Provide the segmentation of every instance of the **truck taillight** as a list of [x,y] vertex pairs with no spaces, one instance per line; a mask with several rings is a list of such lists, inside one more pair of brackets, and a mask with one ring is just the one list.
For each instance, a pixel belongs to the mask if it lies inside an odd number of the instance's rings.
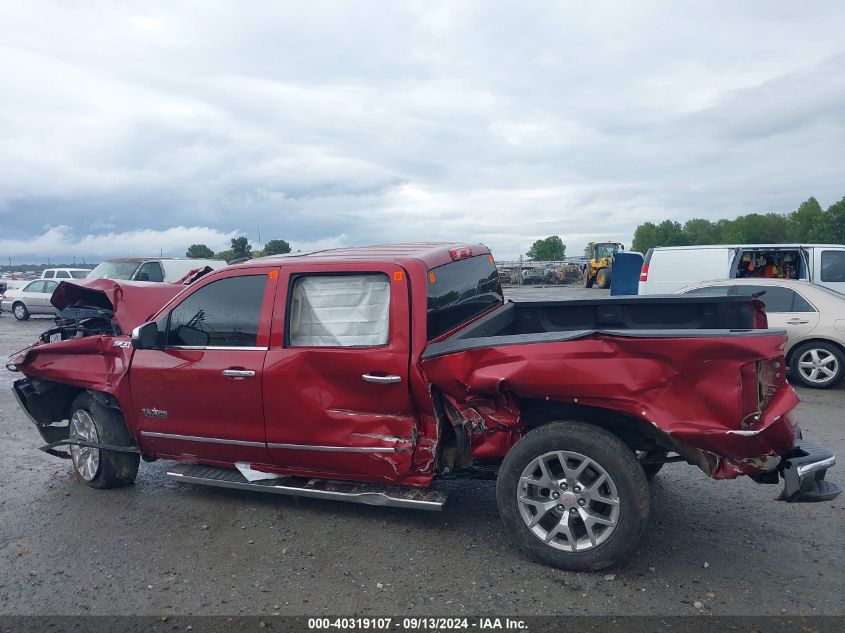
[[758,391],[759,408],[762,410],[766,408],[775,395],[781,390],[785,383],[785,360],[783,356],[778,357],[758,362],[757,367]]
[[741,369],[741,383],[742,429],[752,427],[760,418],[761,414],[786,383],[784,365],[785,361],[783,356],[773,358],[746,364]]
[[639,280],[643,282],[647,281],[648,279],[649,265],[648,263],[644,263],[642,267]]

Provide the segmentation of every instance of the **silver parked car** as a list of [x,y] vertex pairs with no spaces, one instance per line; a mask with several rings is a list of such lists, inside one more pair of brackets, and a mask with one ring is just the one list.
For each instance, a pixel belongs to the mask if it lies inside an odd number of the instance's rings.
[[701,282],[678,290],[677,294],[697,293],[720,294],[752,294],[766,292],[758,298],[765,303],[769,327],[787,330],[788,340],[785,349],[788,370],[791,379],[802,386],[814,388],[831,388],[845,378],[845,294],[805,281],[759,278],[746,278]]
[[27,320],[33,314],[45,314],[56,315],[58,310],[50,303],[50,299],[59,282],[52,280],[39,279],[30,282],[21,288],[7,290],[0,300],[0,309],[11,311],[17,320]]

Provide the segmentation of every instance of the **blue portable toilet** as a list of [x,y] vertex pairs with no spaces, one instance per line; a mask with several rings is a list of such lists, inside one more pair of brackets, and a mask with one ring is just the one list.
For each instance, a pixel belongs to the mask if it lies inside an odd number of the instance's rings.
[[642,254],[637,252],[621,251],[614,255],[611,280],[611,295],[638,295],[638,285],[644,258]]

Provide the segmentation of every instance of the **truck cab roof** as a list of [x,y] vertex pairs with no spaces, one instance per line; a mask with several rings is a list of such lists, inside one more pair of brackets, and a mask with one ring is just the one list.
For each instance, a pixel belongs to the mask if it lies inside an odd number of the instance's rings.
[[290,263],[298,260],[311,262],[318,261],[375,261],[401,264],[410,260],[418,260],[423,262],[427,268],[434,268],[465,257],[490,254],[489,248],[482,244],[450,243],[425,242],[427,243],[405,243],[385,245],[376,245],[330,249],[304,253],[295,253],[260,257],[236,265],[247,266]]

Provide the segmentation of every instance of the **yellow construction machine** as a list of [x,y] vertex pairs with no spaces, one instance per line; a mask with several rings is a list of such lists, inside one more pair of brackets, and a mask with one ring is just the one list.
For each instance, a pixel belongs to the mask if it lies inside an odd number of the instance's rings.
[[590,289],[594,284],[600,288],[611,288],[611,283],[613,256],[618,252],[624,250],[623,243],[607,242],[598,243],[590,242],[585,249],[585,254],[588,260],[584,265],[584,286]]

